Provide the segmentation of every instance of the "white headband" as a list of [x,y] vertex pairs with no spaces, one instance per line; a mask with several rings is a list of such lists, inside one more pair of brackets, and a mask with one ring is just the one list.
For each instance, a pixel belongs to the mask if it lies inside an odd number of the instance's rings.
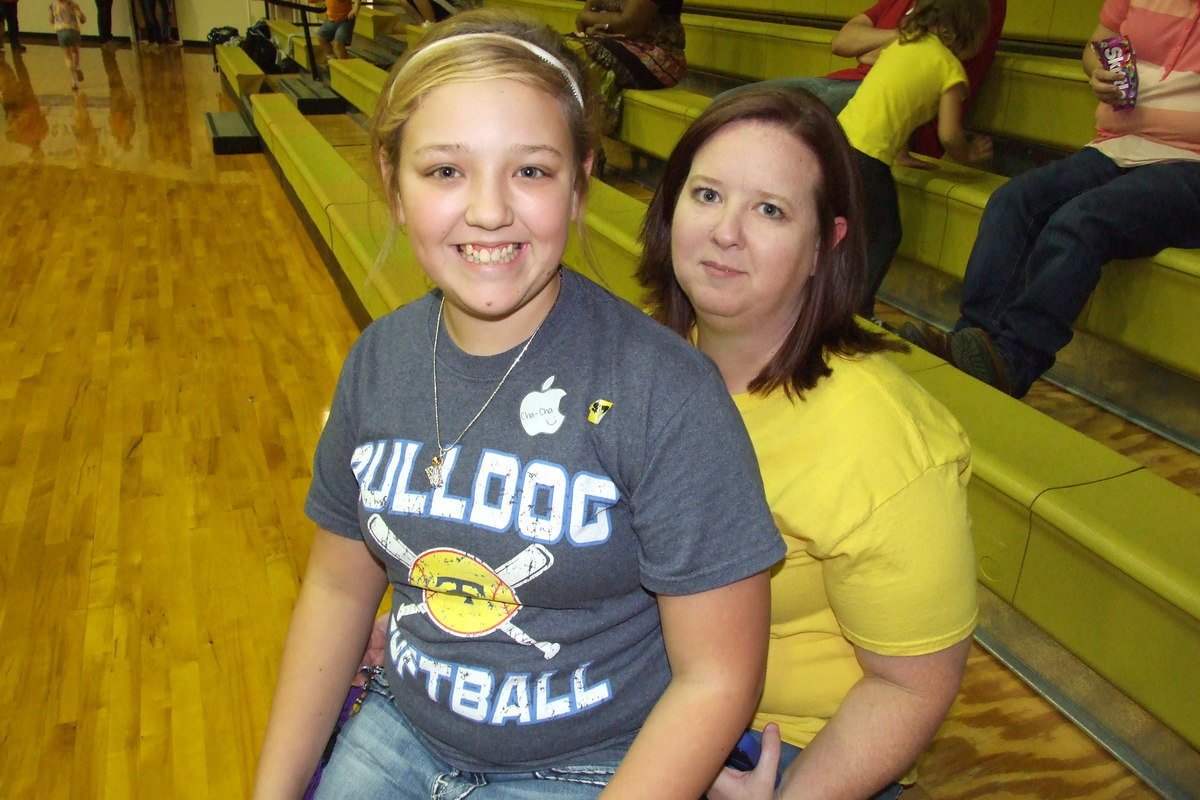
[[427,53],[445,44],[473,38],[498,38],[517,43],[560,72],[567,81],[580,107],[584,108],[584,100],[578,84],[563,62],[544,49],[528,41],[502,33],[494,32],[479,32],[477,33],[466,33],[447,37],[431,42],[420,49],[404,64],[392,85],[393,91],[396,83],[413,62],[418,60]]

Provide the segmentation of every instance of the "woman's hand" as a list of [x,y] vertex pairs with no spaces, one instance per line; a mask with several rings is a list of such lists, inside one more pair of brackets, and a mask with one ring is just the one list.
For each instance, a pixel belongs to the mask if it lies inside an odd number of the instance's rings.
[[781,739],[778,727],[775,723],[768,723],[763,732],[761,758],[753,770],[745,772],[726,767],[722,771],[707,793],[708,800],[771,800],[774,796],[776,778],[781,752]]
[[[382,667],[384,663],[384,655],[387,639],[386,631],[389,617],[387,612],[377,617],[371,631],[367,646],[362,659],[361,667]],[[366,684],[367,678],[360,668],[353,681],[354,686],[361,686]]]
[[1123,98],[1121,91],[1115,84],[1122,77],[1121,73],[1102,68],[1098,68],[1092,71],[1090,78],[1090,84],[1092,92],[1101,102],[1113,105],[1122,102]]

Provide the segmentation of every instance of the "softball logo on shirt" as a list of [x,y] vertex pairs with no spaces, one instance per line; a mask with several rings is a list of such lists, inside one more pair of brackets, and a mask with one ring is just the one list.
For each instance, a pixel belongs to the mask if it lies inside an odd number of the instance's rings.
[[541,575],[553,565],[552,553],[542,544],[532,544],[495,569],[469,553],[446,547],[429,549],[418,555],[394,534],[378,513],[368,519],[368,529],[377,543],[409,569],[409,584],[424,591],[421,602],[401,605],[394,610],[395,619],[412,614],[426,614],[442,631],[465,638],[477,638],[499,630],[520,644],[537,648],[549,660],[561,649],[558,643],[535,640],[512,621],[522,607],[515,589]]

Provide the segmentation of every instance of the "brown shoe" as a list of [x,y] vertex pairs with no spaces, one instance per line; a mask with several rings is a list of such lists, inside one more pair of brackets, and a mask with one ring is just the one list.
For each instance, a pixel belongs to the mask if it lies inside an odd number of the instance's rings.
[[912,344],[946,361],[951,361],[951,353],[949,343],[949,334],[943,332],[936,328],[921,322],[907,321],[896,332],[898,336]]
[[949,340],[951,355],[951,362],[962,371],[1010,395],[1013,393],[1013,385],[1008,373],[1008,369],[995,347],[988,333],[978,328],[966,328],[955,333]]

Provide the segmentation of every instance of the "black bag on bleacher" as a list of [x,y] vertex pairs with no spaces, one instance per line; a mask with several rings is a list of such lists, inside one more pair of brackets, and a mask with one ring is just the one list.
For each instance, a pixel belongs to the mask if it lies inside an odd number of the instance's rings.
[[240,45],[241,49],[247,54],[256,65],[266,73],[273,74],[280,72],[277,62],[278,58],[277,50],[271,37],[270,30],[265,20],[261,20],[247,29],[246,34]]
[[212,44],[223,44],[228,42],[232,39],[238,37],[238,29],[231,26],[214,27],[207,35],[207,41]]

